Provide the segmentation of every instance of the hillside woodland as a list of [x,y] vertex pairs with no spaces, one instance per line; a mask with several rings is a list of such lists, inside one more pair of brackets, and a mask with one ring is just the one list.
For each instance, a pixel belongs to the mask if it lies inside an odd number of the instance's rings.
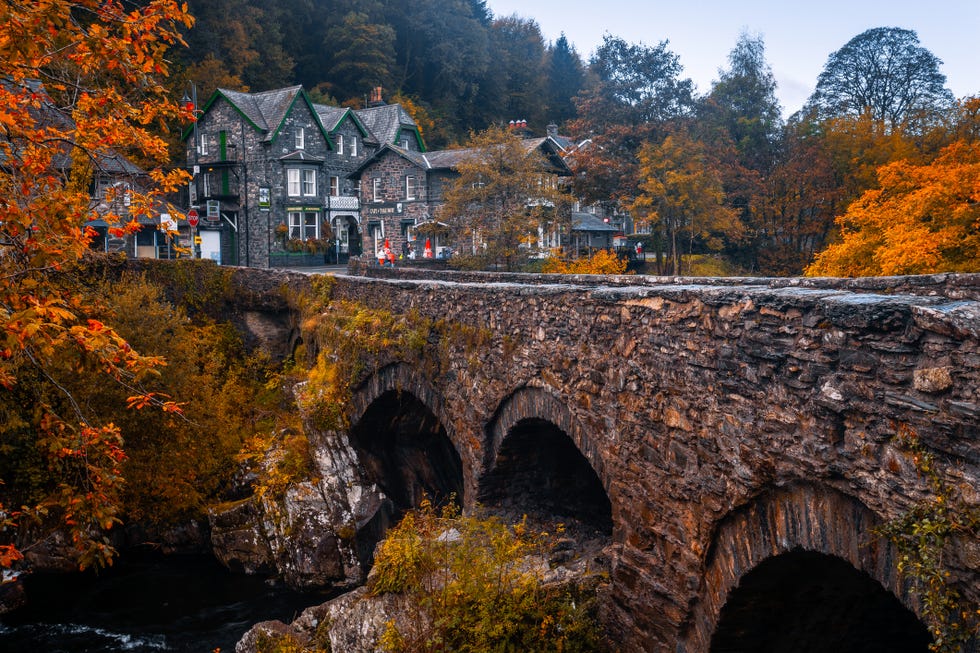
[[[920,45],[914,31],[898,28],[870,28],[830,54],[804,109],[784,119],[762,37],[743,33],[719,68],[718,78],[704,95],[698,93],[667,39],[656,44],[630,43],[610,34],[586,60],[563,35],[549,43],[532,17],[494,15],[484,0],[401,2],[390,0],[287,0],[269,4],[258,0],[191,0],[188,7],[196,22],[171,54],[179,69],[170,81],[178,98],[193,80],[203,98],[217,87],[256,91],[301,83],[320,102],[363,107],[370,89],[381,86],[386,100],[401,102],[414,113],[430,149],[466,143],[473,133],[523,119],[539,135],[552,123],[569,139],[577,196],[588,203],[604,203],[631,210],[638,232],[647,233],[647,252],[657,253],[657,273],[691,273],[682,262],[707,253],[723,261],[723,268],[745,274],[873,274],[977,270],[980,259],[953,235],[978,229],[977,176],[978,98],[955,98],[946,87],[940,60]],[[955,175],[957,192],[932,195],[927,209],[885,231],[869,223],[869,210],[890,195],[890,184],[910,203],[918,199],[908,188],[912,178],[945,187],[944,175]],[[839,246],[815,263],[816,254],[832,243]],[[900,175],[893,164],[919,172]]]

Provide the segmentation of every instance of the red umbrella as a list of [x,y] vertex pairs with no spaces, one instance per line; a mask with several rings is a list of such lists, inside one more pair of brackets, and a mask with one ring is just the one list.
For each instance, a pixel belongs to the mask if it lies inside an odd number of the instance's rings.
[[423,256],[426,258],[433,258],[433,253],[431,245],[430,239],[427,238],[425,244]]

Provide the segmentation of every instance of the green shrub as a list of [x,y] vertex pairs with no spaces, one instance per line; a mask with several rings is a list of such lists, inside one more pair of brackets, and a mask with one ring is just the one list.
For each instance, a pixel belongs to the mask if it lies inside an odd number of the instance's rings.
[[425,502],[419,510],[406,516],[388,535],[379,548],[369,586],[373,593],[404,593],[416,612],[405,627],[390,621],[381,641],[382,649],[395,652],[452,651],[476,653],[496,651],[583,652],[604,650],[592,611],[594,601],[587,589],[543,584],[542,556],[550,544],[550,534],[532,532],[524,523],[508,526],[496,518],[461,517],[451,505],[440,512]]

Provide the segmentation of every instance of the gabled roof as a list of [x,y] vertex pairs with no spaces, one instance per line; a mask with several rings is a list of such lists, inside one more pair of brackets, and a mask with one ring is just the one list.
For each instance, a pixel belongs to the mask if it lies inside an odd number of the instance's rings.
[[417,166],[425,170],[431,169],[432,167],[427,159],[427,155],[418,152],[410,151],[394,145],[386,144],[350,173],[349,177],[353,179],[358,179],[366,168],[371,165],[387,153],[392,153],[405,159]]
[[[411,162],[424,170],[454,170],[461,163],[480,155],[480,150],[476,148],[463,148],[431,151],[423,153],[407,150],[396,145],[386,144],[371,157],[351,173],[351,178],[359,178],[363,170],[386,152],[391,152]],[[522,144],[526,151],[530,152],[538,149],[558,171],[558,176],[568,176],[571,172],[560,155],[560,146],[550,137],[523,139]]]
[[415,121],[404,109],[400,104],[390,104],[358,110],[355,113],[371,133],[376,137],[379,144],[384,145],[389,145],[397,143],[400,134],[403,129],[411,130],[418,142],[423,152],[425,148]]
[[361,121],[356,112],[349,108],[328,106],[329,105],[315,104],[313,106],[319,118],[325,129],[331,133],[335,132],[343,122],[345,118],[349,116],[364,138],[374,141],[374,137]]
[[[325,130],[319,113],[300,85],[256,93],[249,93],[218,88],[201,110],[206,113],[219,98],[223,98],[256,130],[264,133],[264,141],[270,142],[276,139],[297,100],[302,99],[308,106],[329,146],[333,149],[333,144]],[[184,138],[190,135],[185,133]]]

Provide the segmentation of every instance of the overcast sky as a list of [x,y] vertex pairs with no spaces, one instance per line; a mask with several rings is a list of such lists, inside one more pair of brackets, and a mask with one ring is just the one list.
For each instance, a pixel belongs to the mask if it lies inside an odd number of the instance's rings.
[[916,31],[921,45],[943,61],[940,71],[947,76],[947,85],[957,98],[980,94],[980,0],[828,0],[803,4],[790,0],[704,0],[487,0],[496,17],[516,15],[536,20],[546,40],[554,42],[563,32],[586,62],[607,32],[628,42],[655,45],[665,39],[684,67],[683,77],[690,77],[702,93],[708,91],[720,68],[728,68],[727,58],[742,31],[763,37],[767,58],[778,85],[777,93],[785,117],[798,110],[813,91],[814,85],[830,54],[867,29],[878,27],[897,27]]

